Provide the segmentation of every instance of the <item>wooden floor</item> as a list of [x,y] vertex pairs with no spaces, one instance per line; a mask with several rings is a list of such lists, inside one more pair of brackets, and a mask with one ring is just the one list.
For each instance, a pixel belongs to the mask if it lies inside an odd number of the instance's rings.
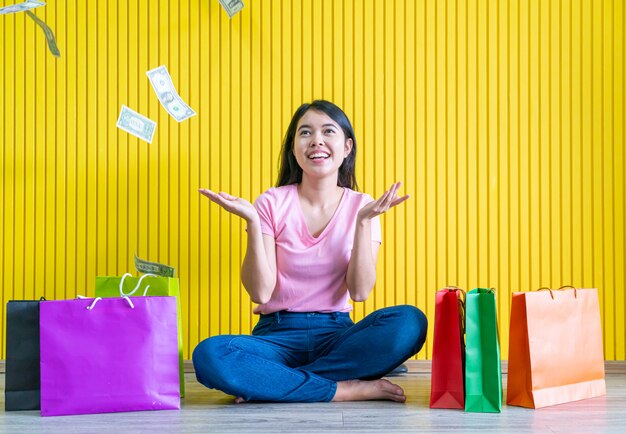
[[[501,414],[466,413],[456,410],[431,410],[428,406],[431,375],[423,373],[411,373],[391,379],[406,389],[408,403],[374,402],[296,404],[234,404],[232,397],[205,388],[196,382],[193,374],[186,374],[187,395],[180,411],[161,411],[54,417],[41,418],[38,411],[0,413],[0,433],[22,434],[35,433],[115,433],[262,433],[276,432],[295,433],[326,433],[339,432],[354,433],[443,432],[510,433],[626,433],[626,374],[606,374],[608,396],[536,410],[504,406]],[[0,408],[4,409],[4,374],[0,374]]]

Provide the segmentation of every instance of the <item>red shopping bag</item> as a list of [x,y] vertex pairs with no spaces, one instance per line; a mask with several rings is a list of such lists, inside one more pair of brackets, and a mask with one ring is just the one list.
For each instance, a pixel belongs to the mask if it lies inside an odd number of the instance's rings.
[[464,292],[458,288],[450,287],[437,291],[435,306],[435,320],[432,365],[432,373],[430,403],[430,408],[440,408],[463,409],[464,403]]

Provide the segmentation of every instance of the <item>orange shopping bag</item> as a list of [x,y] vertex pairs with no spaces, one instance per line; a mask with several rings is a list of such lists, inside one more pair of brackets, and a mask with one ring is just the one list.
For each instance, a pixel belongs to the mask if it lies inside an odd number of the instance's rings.
[[553,290],[520,293],[513,293],[510,320],[507,404],[532,408],[537,408],[605,395],[606,393],[601,325],[597,289],[583,289]]

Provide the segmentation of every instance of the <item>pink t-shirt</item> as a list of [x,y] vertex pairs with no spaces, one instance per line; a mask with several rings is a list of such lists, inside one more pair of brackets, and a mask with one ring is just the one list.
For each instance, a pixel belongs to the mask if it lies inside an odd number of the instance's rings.
[[[354,239],[356,218],[359,209],[373,200],[371,196],[346,188],[336,211],[328,224],[316,239],[310,234],[306,225],[297,190],[297,183],[270,189],[259,196],[254,204],[260,217],[262,233],[270,235],[275,238],[277,279],[275,289],[269,302],[255,308],[254,313],[266,314],[284,310],[296,312],[347,312],[352,310],[346,283],[346,275]],[[371,223],[372,241],[382,242],[379,216],[375,217]]]

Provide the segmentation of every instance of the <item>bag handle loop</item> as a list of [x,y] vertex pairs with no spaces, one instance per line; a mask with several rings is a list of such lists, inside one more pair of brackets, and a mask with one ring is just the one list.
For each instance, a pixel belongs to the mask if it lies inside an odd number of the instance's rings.
[[466,326],[465,321],[465,306],[466,292],[462,288],[455,286],[447,286],[443,289],[447,289],[450,292],[457,292],[463,295],[458,297],[459,306],[460,312],[459,310],[460,320],[461,334],[464,334]]
[[443,289],[447,289],[450,292],[457,291],[461,293],[462,295],[462,299],[464,300],[466,296],[466,291],[459,287],[455,286],[447,286]]
[[[127,277],[132,277],[131,273],[125,273],[122,277],[119,285],[120,295],[122,297],[127,297],[132,295],[139,289],[144,278],[149,277],[156,277],[156,275],[149,273],[147,273],[141,276],[135,287],[132,291],[128,293],[124,293],[123,289],[123,285],[124,281]],[[150,286],[148,284],[142,296],[146,296],[146,295]]]
[[[87,310],[93,310],[98,302],[103,299],[101,298],[103,297],[96,297],[92,303],[92,304],[86,307]],[[122,298],[126,300],[131,308],[134,309],[134,304],[133,304],[131,299],[127,296],[122,296]]]
[[560,290],[564,288],[570,288],[574,289],[575,298],[577,298],[577,288],[571,285],[565,285],[558,288],[558,290]]
[[[565,285],[560,287],[556,290],[561,290],[565,288],[570,288],[574,289],[575,298],[577,298],[577,288],[571,285]],[[546,290],[550,291],[551,298],[554,300],[554,297],[552,291],[553,291],[551,288],[547,287],[541,287],[536,290],[537,291]]]
[[552,289],[548,287],[541,287],[536,290],[536,291],[547,290],[550,292],[550,295],[553,300],[554,300],[554,295],[553,297]]

